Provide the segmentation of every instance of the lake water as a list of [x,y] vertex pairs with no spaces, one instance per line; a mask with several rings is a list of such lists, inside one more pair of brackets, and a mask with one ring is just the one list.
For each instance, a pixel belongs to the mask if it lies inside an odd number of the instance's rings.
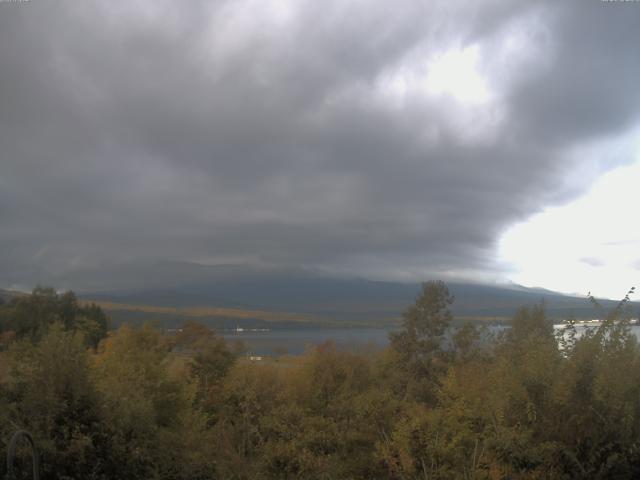
[[[314,346],[327,341],[333,341],[338,349],[353,351],[360,351],[371,348],[384,348],[389,344],[388,334],[398,329],[390,328],[361,328],[343,329],[320,328],[316,329],[278,329],[262,331],[245,330],[240,332],[232,331],[223,331],[218,333],[231,343],[238,341],[243,343],[248,354],[253,355],[265,356],[283,354],[299,355]],[[635,325],[630,327],[632,333],[640,340],[640,325]],[[576,326],[578,338],[586,331],[587,327]],[[489,327],[489,331],[494,333],[509,327]]]
[[[576,332],[576,338],[580,338],[588,329],[595,330],[597,327],[590,327],[577,325],[575,326]],[[631,333],[640,341],[640,325],[630,325],[629,328]],[[564,327],[561,325],[554,325],[554,330],[557,331]]]
[[390,328],[356,328],[352,329],[303,329],[259,331],[246,330],[241,332],[225,331],[219,333],[229,342],[241,341],[249,354],[258,355],[291,354],[296,355],[304,353],[306,349],[327,341],[333,341],[339,349],[354,351],[370,348],[384,348],[388,343],[388,333],[394,330]]

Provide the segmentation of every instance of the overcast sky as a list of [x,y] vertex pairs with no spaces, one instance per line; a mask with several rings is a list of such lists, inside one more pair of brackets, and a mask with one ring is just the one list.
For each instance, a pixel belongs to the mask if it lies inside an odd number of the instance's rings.
[[[622,296],[640,270],[640,230],[636,218],[640,129],[640,2],[581,1],[378,1],[312,0],[166,1],[32,0],[0,4],[0,287],[32,286],[40,282],[77,290],[145,284],[145,266],[163,260],[216,264],[243,264],[308,268],[334,274],[383,279],[420,280],[434,278],[516,282],[578,293],[599,289],[602,295]],[[627,193],[614,199],[601,191]]]

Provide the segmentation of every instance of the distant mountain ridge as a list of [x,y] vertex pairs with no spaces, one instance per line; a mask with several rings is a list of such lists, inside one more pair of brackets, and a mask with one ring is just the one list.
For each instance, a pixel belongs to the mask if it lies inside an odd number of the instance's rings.
[[[316,272],[299,269],[260,268],[228,265],[210,267],[197,264],[190,275],[188,265],[181,265],[180,279],[163,286],[156,279],[151,287],[103,292],[79,292],[82,298],[127,305],[166,307],[181,309],[201,307],[287,313],[315,319],[319,321],[389,324],[396,322],[405,308],[413,302],[420,289],[420,284],[331,277]],[[603,314],[594,309],[587,298],[566,295],[539,288],[529,288],[516,285],[493,285],[450,282],[448,286],[455,299],[452,309],[455,317],[498,321],[510,318],[520,306],[532,305],[543,302],[550,317],[560,319],[574,316],[578,318],[598,318]],[[601,304],[607,310],[615,307],[616,301],[602,299]],[[633,303],[632,308],[637,312],[639,304]]]
[[13,290],[0,289],[0,299],[4,301],[8,301],[12,299],[13,298],[25,295],[24,293],[15,291]]

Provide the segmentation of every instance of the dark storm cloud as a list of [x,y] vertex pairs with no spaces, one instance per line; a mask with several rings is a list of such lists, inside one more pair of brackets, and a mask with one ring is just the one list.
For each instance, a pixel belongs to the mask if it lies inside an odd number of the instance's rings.
[[554,68],[535,73],[535,81],[528,82],[516,90],[513,95],[515,106],[522,115],[521,119],[523,126],[535,141],[564,144],[594,137],[617,133],[639,119],[640,90],[637,86],[637,80],[640,76],[640,57],[633,51],[640,37],[637,26],[640,13],[637,7],[614,6],[609,2],[587,2],[583,4],[565,2],[552,23],[558,32],[557,39],[552,41],[553,49],[547,53],[552,57]]
[[[130,281],[156,260],[301,266],[377,277],[478,276],[479,272],[499,273],[494,259],[497,237],[507,226],[551,204],[568,200],[587,185],[570,175],[587,159],[591,176],[630,158],[576,158],[575,148],[626,133],[638,122],[640,64],[638,58],[640,6],[623,2],[488,2],[472,7],[456,2],[295,2],[136,2],[32,2],[0,4],[0,285],[51,283],[77,288],[108,288]],[[423,89],[430,61],[446,51],[476,51],[478,70],[489,91],[485,99],[464,101]]]

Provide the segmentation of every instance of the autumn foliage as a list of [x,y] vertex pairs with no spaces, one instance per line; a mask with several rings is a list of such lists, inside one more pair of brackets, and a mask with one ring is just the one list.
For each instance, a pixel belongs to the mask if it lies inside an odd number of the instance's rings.
[[332,343],[321,344],[304,355],[279,361],[250,362],[205,326],[190,321],[178,335],[167,335],[148,325],[141,328],[124,327],[107,333],[100,309],[78,305],[73,296],[44,289],[0,307],[2,338],[0,357],[0,450],[4,451],[12,431],[24,428],[32,432],[42,453],[43,479],[511,479],[636,478],[640,473],[640,348],[625,319],[625,301],[601,325],[581,335],[571,322],[563,332],[555,333],[541,306],[521,309],[515,314],[511,327],[494,335],[471,326],[452,329],[449,307],[454,300],[442,282],[427,282],[415,303],[404,312],[401,329],[390,337],[390,346],[382,351],[357,354],[338,350]]

